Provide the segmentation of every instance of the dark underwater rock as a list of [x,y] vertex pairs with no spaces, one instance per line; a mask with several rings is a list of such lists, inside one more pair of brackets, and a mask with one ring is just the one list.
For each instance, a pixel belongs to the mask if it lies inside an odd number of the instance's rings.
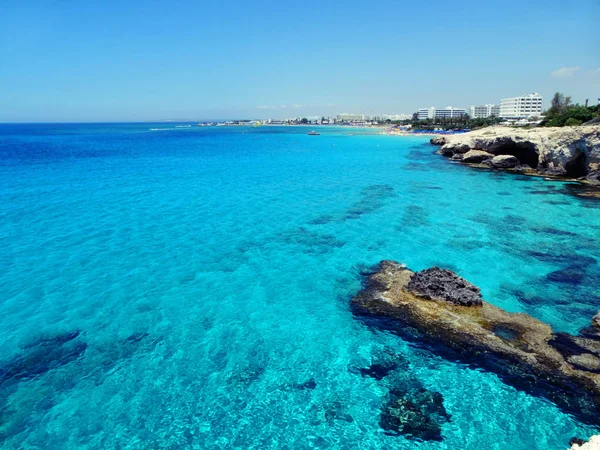
[[550,282],[567,284],[576,285],[580,284],[585,277],[586,273],[581,267],[568,267],[568,268],[557,270],[547,274],[546,279]]
[[590,437],[588,441],[575,437],[571,438],[569,444],[570,446],[569,450],[598,450],[600,447],[600,435],[595,435]]
[[396,354],[389,350],[384,350],[374,356],[371,365],[365,368],[351,369],[352,372],[360,373],[363,377],[365,376],[373,378],[377,380],[381,380],[386,377],[392,372],[400,368],[406,369],[408,364],[406,360],[400,355]]
[[22,349],[28,349],[38,347],[55,347],[60,346],[68,342],[77,338],[81,334],[81,330],[76,330],[68,332],[62,333],[55,336],[49,337],[40,337],[26,344],[22,345]]
[[534,231],[537,233],[542,233],[555,236],[570,236],[574,237],[578,236],[577,233],[572,232],[565,230],[558,229],[553,227],[532,227],[532,231]]
[[572,446],[576,444],[577,445],[582,445],[586,442],[584,440],[576,437],[574,437],[569,441],[569,445]]
[[407,288],[415,294],[429,300],[442,300],[457,305],[469,306],[482,304],[482,299],[480,289],[449,270],[434,267],[414,274],[408,284]]
[[459,360],[475,367],[480,367],[498,374],[503,381],[530,394],[547,398],[561,408],[587,423],[600,425],[600,375],[595,368],[596,358],[600,358],[600,338],[596,339],[553,332],[550,326],[526,314],[509,313],[484,301],[480,304],[467,307],[440,299],[425,299],[414,293],[410,287],[414,274],[403,266],[391,261],[383,261],[366,281],[365,286],[352,300],[352,308],[354,315],[362,317],[370,325],[392,331],[451,360]]
[[383,185],[374,185],[368,186],[362,189],[360,199],[353,205],[352,205],[344,215],[344,220],[351,220],[360,218],[363,214],[369,214],[375,212],[384,206],[386,200],[396,196],[393,187],[385,184]]
[[429,441],[442,441],[442,430],[441,425],[449,421],[450,417],[443,404],[443,398],[440,393],[421,389],[408,392],[397,389],[390,391],[388,402],[383,406],[380,418],[380,426],[389,434],[397,435],[401,434],[410,439]]
[[78,338],[80,335],[80,331],[73,331],[64,333],[48,338],[41,338],[26,344],[23,348],[23,352],[12,359],[6,362],[0,364],[0,385],[6,382],[13,381],[22,381],[35,378],[55,369],[77,360],[83,355],[87,348],[87,344]]
[[538,249],[534,249],[523,252],[526,257],[532,257],[541,261],[573,267],[585,268],[586,267],[597,264],[597,260],[592,257],[571,253],[566,253],[559,250],[557,251]]
[[301,390],[311,390],[316,389],[317,385],[316,381],[312,378],[307,381],[303,383],[295,384],[292,386],[296,389]]
[[437,392],[427,390],[419,379],[409,372],[408,360],[387,348],[375,353],[371,359],[371,365],[365,368],[350,368],[350,372],[360,374],[364,377],[371,377],[379,382],[388,389],[388,400],[382,405],[379,422],[381,427],[387,434],[396,435],[403,435],[409,439],[442,441],[442,425],[450,420],[450,416],[445,409],[442,395]]

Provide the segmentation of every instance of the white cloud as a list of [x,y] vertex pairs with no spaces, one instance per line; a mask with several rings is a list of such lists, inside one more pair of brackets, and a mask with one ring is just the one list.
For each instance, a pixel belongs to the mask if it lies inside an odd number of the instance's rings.
[[574,66],[576,67],[562,67],[558,69],[551,72],[551,76],[559,78],[564,78],[573,76],[580,68],[579,66]]
[[275,109],[278,107],[274,106],[260,105],[256,107],[259,109]]
[[301,108],[304,106],[301,104],[295,104],[291,106],[294,108]]

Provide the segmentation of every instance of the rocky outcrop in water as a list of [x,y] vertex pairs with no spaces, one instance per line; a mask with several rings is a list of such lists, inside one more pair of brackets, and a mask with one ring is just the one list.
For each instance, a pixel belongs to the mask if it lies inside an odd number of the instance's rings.
[[449,270],[434,267],[414,274],[411,278],[407,286],[408,290],[421,297],[430,300],[445,301],[455,305],[469,306],[482,304],[482,297],[479,288],[470,283]]
[[518,159],[514,156],[510,155],[499,155],[494,157],[490,161],[490,166],[496,168],[502,169],[513,168],[518,167],[520,163]]
[[[484,301],[474,303],[472,294],[479,294],[468,287],[457,291],[455,285],[461,278],[449,271],[438,277],[429,277],[426,284],[427,292],[453,292],[452,301],[439,296],[423,295],[421,279],[423,272],[417,274],[392,261],[383,261],[366,281],[364,289],[351,301],[355,315],[368,318],[368,322],[397,333],[406,338],[428,346],[437,353],[453,359],[458,359],[497,373],[505,382],[535,395],[544,396],[562,408],[589,423],[600,424],[600,372],[597,366],[600,361],[600,337],[593,334],[575,336],[564,333],[554,333],[550,326],[528,315],[509,313]],[[440,273],[441,269],[430,269],[431,274]]]
[[[474,150],[484,151],[496,156],[502,155],[513,156],[518,160],[520,165],[527,166],[541,174],[563,176],[574,178],[586,177],[590,173],[600,170],[600,126],[595,124],[590,126],[553,128],[516,129],[508,127],[490,127],[463,134],[447,136],[443,140],[431,140],[432,144],[441,146],[440,153],[450,156],[458,154],[467,154]],[[496,164],[495,168],[505,168]],[[466,160],[462,157],[464,162],[476,162]],[[591,182],[596,178],[592,177]]]
[[495,156],[485,151],[479,150],[470,150],[463,155],[461,160],[466,163],[480,163],[491,159]]
[[600,330],[600,312],[599,312],[593,317],[592,324],[593,326],[599,330]]
[[430,143],[433,145],[441,145],[439,146],[446,144],[446,137],[444,136],[436,136],[430,139]]

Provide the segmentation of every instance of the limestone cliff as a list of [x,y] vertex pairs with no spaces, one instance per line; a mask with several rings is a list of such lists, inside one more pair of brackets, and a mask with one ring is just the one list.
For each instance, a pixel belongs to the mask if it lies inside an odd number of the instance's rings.
[[473,150],[485,151],[495,156],[500,155],[511,155],[517,157],[521,166],[527,166],[542,174],[564,176],[572,178],[588,177],[588,181],[600,183],[597,175],[600,170],[600,125],[553,128],[518,129],[507,127],[490,127],[459,135],[446,136],[442,139],[431,140],[433,145],[441,145],[440,153],[450,156],[464,154]]

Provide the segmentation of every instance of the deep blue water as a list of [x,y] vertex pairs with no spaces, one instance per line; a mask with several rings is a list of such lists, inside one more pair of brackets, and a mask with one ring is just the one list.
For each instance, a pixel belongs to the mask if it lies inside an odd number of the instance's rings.
[[[561,182],[469,169],[437,156],[426,138],[362,135],[358,130],[324,129],[321,136],[306,136],[307,128],[176,128],[163,124],[104,124],[100,125],[0,125],[0,440],[2,448],[77,449],[107,448],[340,449],[422,448],[427,449],[564,449],[572,436],[586,437],[598,431],[565,414],[549,402],[503,384],[496,375],[445,360],[403,342],[399,337],[370,328],[352,315],[348,302],[360,288],[361,271],[383,259],[396,259],[416,271],[436,264],[455,270],[482,289],[485,299],[508,310],[526,312],[562,331],[575,332],[587,324],[600,305],[598,255],[600,247],[600,204],[571,195],[576,186]],[[379,424],[379,411],[389,392],[379,380],[359,375],[354,368],[366,366],[384,348],[408,359],[410,375],[429,390],[440,392],[451,420],[442,426],[442,442],[419,442],[385,434]],[[549,274],[569,267],[577,270],[574,279]]]

